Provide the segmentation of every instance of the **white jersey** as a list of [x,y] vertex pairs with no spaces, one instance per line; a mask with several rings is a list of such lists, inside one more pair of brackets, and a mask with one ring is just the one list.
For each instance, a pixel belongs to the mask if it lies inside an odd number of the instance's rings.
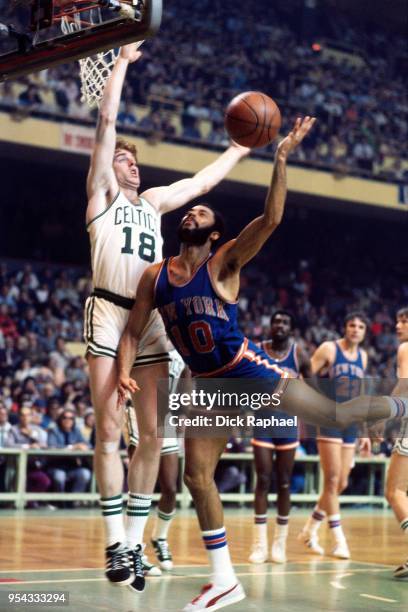
[[160,220],[161,215],[144,199],[140,197],[138,205],[132,204],[120,190],[112,203],[101,213],[91,220],[87,227],[90,236],[92,269],[93,273],[93,286],[116,294],[124,297],[134,299],[136,294],[136,290],[141,277],[147,267],[162,260],[162,254],[163,240],[161,235]]

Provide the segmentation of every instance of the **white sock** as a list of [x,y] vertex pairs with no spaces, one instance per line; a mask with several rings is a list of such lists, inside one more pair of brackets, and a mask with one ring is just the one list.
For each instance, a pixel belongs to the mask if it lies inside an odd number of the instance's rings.
[[289,516],[285,516],[285,517],[278,515],[276,519],[276,521],[274,533],[274,539],[286,539],[288,535],[288,530]]
[[122,543],[126,541],[123,514],[123,503],[122,494],[108,498],[100,498],[100,505],[105,527],[105,537],[106,547],[110,546],[118,542]]
[[157,514],[155,526],[153,534],[153,539],[167,539],[168,532],[172,521],[175,515],[175,510],[169,513],[165,513],[158,508],[157,510]]
[[152,499],[151,495],[138,494],[129,492],[127,506],[126,537],[127,545],[133,550],[138,544],[143,544],[143,536],[145,525],[147,521]]
[[320,508],[318,504],[314,507],[313,513],[309,517],[305,525],[304,530],[308,532],[313,536],[317,534],[318,530],[322,524],[322,523],[326,516],[326,512]]
[[211,581],[213,585],[225,587],[236,585],[237,579],[231,561],[226,538],[225,526],[217,529],[202,532],[202,536],[209,558],[211,569]]
[[332,533],[336,543],[345,543],[346,539],[341,525],[341,519],[340,514],[337,514],[328,516],[329,525],[331,533]]
[[267,538],[268,540],[267,531],[267,514],[260,515],[254,514],[254,541],[263,545],[267,546]]

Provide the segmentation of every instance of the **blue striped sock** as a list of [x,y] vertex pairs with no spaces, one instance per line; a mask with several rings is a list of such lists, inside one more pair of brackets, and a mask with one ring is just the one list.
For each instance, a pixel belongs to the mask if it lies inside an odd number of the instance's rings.
[[225,587],[232,586],[238,582],[230,558],[229,549],[227,543],[225,526],[218,529],[202,532],[202,536],[208,555],[212,571],[211,582],[215,585]]

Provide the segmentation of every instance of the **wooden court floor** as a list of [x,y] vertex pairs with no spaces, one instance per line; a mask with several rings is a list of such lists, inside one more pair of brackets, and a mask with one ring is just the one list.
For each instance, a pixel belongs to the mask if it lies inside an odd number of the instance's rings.
[[[108,611],[129,612],[140,610],[151,612],[171,612],[179,610],[198,593],[202,585],[208,581],[207,559],[201,542],[196,520],[193,511],[180,511],[174,521],[169,538],[175,562],[175,570],[160,577],[147,579],[146,591],[138,595],[126,588],[112,587],[103,577],[103,540],[102,521],[97,510],[0,512],[0,612],[8,610],[27,610],[28,606],[11,606],[6,599],[11,592],[35,592],[64,591],[70,598],[66,607],[40,606],[36,610]],[[400,612],[408,610],[408,581],[395,581],[392,576],[393,568],[408,556],[408,547],[391,513],[383,510],[360,510],[343,512],[344,526],[352,553],[352,561],[339,561],[327,556],[317,558],[308,554],[295,539],[306,517],[306,511],[293,510],[288,549],[288,561],[285,565],[267,564],[255,566],[246,563],[251,543],[252,517],[250,509],[229,509],[226,513],[226,523],[231,552],[237,573],[247,593],[247,599],[229,608],[237,612],[251,611],[302,612],[326,610],[341,612],[393,610]],[[327,530],[321,528],[321,543],[330,551]],[[151,520],[146,531],[148,540],[152,526]]]

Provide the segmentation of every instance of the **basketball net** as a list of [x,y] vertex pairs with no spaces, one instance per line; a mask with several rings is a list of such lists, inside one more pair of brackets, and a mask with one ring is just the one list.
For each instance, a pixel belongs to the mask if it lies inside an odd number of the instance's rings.
[[[113,68],[120,53],[120,49],[110,49],[79,60],[81,87],[81,101],[86,103],[91,108],[98,107],[102,98],[106,82],[110,76]],[[83,29],[80,14],[75,14],[68,17],[64,16],[61,20],[61,29],[64,35],[66,35]],[[89,20],[93,24],[102,22],[101,12],[99,8],[92,8],[89,12]],[[128,14],[127,5],[123,5]],[[138,47],[144,42],[138,41]]]

